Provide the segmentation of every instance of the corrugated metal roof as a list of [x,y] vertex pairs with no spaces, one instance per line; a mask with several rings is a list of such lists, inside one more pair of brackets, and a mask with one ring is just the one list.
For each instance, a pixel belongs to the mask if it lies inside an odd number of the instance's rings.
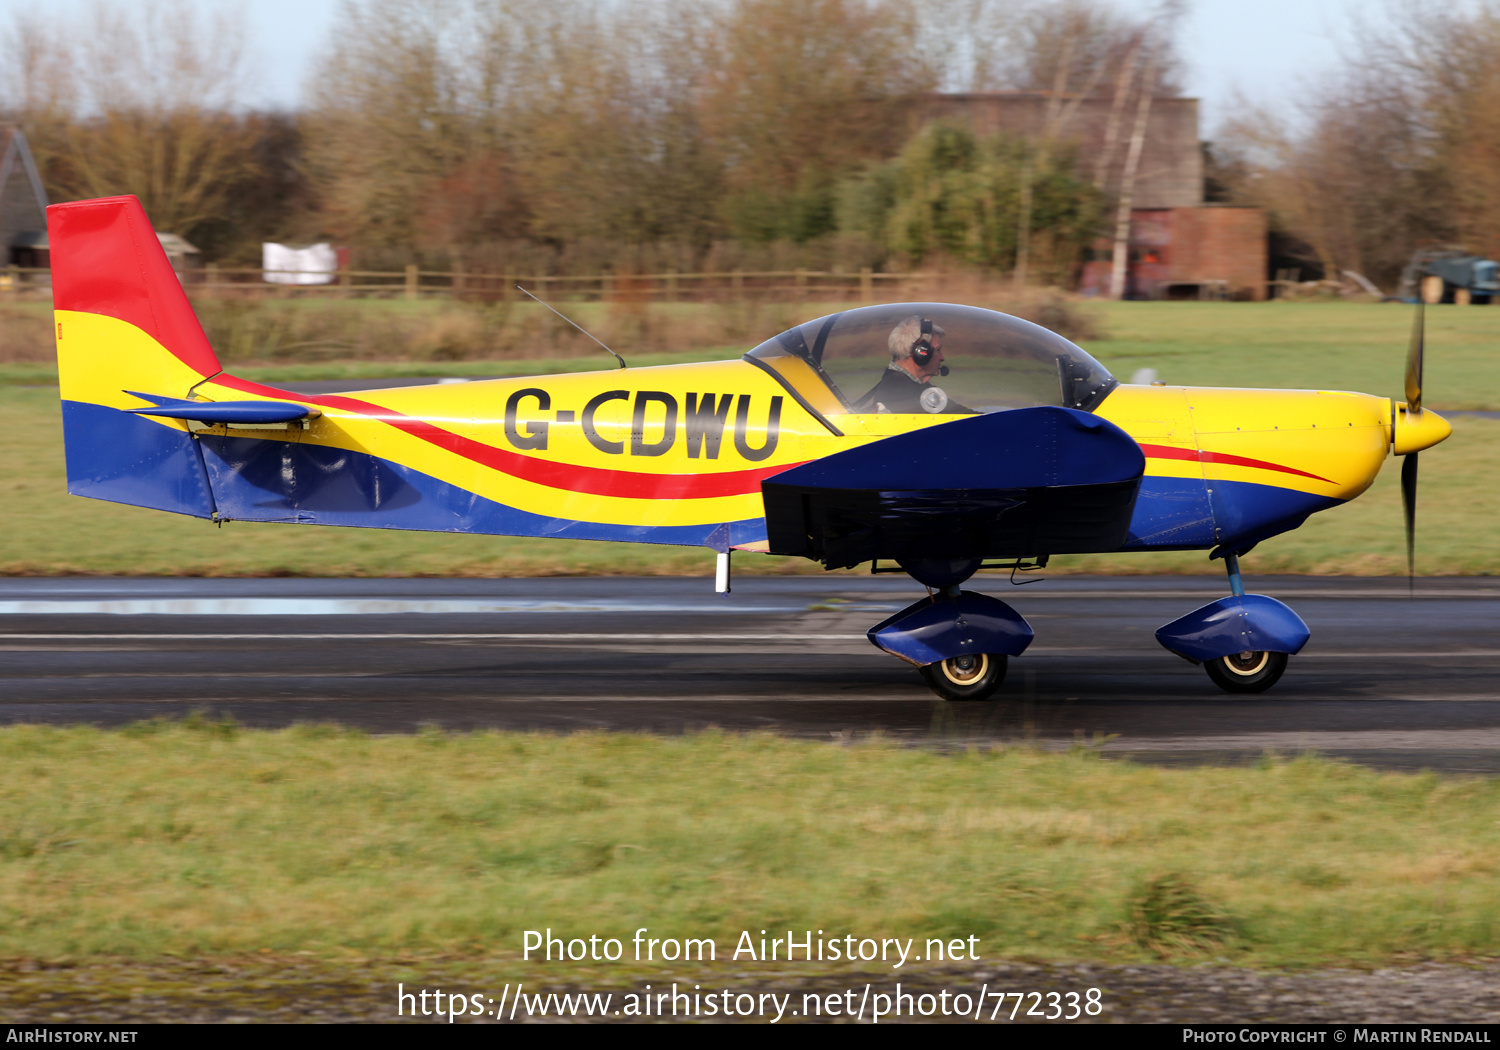
[[157,232],[156,236],[160,242],[165,252],[169,255],[201,254],[200,250],[178,235],[171,233]]

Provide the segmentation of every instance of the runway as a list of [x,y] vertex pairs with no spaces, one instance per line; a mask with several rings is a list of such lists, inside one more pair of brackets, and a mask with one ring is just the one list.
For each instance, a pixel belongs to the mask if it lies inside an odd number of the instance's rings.
[[1020,588],[999,575],[971,584],[1014,605],[1036,628],[1037,642],[1011,668],[997,701],[949,704],[929,694],[913,669],[869,645],[865,629],[924,593],[905,577],[738,577],[731,596],[714,595],[711,579],[332,580],[14,579],[0,581],[0,722],[115,725],[203,709],[258,727],[332,721],[380,732],[409,732],[429,724],[459,730],[769,731],[814,739],[851,740],[874,734],[934,746],[1023,744],[1055,749],[1083,744],[1153,762],[1230,762],[1313,750],[1385,768],[1495,774],[1500,768],[1500,581],[1480,578],[1421,580],[1410,597],[1405,579],[1253,578],[1250,588],[1285,600],[1309,623],[1313,638],[1276,688],[1256,698],[1227,697],[1198,669],[1157,646],[1155,627],[1225,593],[1218,578],[1054,577]]

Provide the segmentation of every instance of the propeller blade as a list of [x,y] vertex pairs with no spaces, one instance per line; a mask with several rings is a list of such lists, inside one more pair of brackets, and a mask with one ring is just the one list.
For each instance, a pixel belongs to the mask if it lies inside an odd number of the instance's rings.
[[1418,453],[1408,453],[1404,458],[1401,476],[1401,485],[1406,535],[1406,546],[1408,562],[1409,591],[1414,593],[1414,538],[1416,503],[1416,493],[1418,474]]
[[1406,366],[1405,383],[1405,394],[1409,412],[1418,414],[1421,410],[1423,377],[1423,367],[1425,332],[1425,305],[1419,297],[1410,341]]

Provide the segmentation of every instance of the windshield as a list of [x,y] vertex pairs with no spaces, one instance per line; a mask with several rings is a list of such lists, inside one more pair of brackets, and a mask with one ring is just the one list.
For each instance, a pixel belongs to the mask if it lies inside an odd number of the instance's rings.
[[[931,303],[909,303],[865,307],[826,316],[787,330],[750,351],[745,357],[777,374],[782,382],[825,415],[882,410],[879,406],[891,402],[885,411],[973,411],[1051,405],[1093,410],[1118,383],[1108,371],[1078,346],[1045,328],[1009,315],[973,307]],[[887,376],[894,348],[899,356],[924,363],[933,374],[910,378],[912,367],[904,375]],[[943,397],[928,393],[927,388],[940,388]],[[940,365],[950,372],[945,376],[935,371]],[[909,386],[913,394],[908,402],[904,388]],[[919,409],[916,394],[926,394]]]

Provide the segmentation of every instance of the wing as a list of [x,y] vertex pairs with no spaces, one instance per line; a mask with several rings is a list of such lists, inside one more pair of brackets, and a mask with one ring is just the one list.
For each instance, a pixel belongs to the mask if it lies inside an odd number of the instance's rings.
[[776,475],[762,483],[771,553],[817,558],[829,567],[847,567],[875,559],[1004,558],[1113,550],[1124,544],[1146,460],[1138,444],[1117,426],[1089,413],[1058,407],[1037,407],[974,416],[892,437],[835,454]]

